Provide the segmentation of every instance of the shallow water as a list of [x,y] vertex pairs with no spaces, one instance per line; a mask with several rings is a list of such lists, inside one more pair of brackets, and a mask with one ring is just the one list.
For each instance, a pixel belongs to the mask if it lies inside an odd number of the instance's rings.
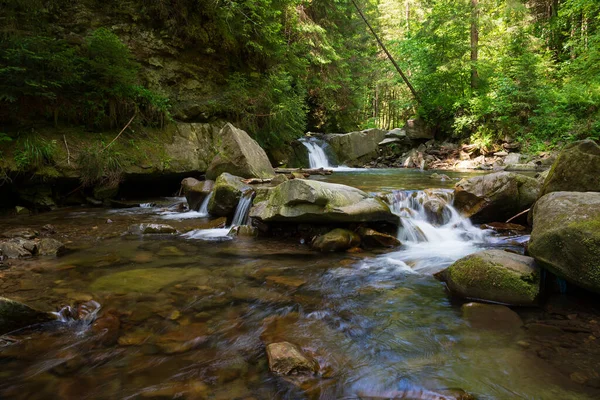
[[[413,388],[441,392],[446,389],[463,389],[482,399],[591,399],[600,397],[593,383],[598,373],[598,346],[586,331],[567,337],[549,329],[541,337],[523,328],[507,330],[472,326],[461,315],[460,304],[452,303],[442,285],[430,275],[463,254],[489,247],[521,249],[522,237],[500,237],[490,234],[464,241],[445,235],[433,242],[410,242],[395,251],[320,254],[299,243],[270,239],[242,239],[209,241],[174,235],[142,236],[122,235],[130,224],[142,222],[168,222],[183,232],[202,227],[208,218],[162,219],[182,199],[167,199],[160,206],[120,210],[82,209],[61,210],[25,219],[0,219],[0,227],[56,225],[58,240],[71,240],[72,253],[61,257],[18,261],[0,273],[1,294],[45,309],[58,310],[63,306],[96,301],[101,305],[97,320],[56,323],[12,334],[0,351],[0,398],[33,399],[127,399],[150,398],[223,399],[356,399],[359,393],[374,395]],[[264,344],[285,340],[297,344],[321,364],[317,377],[285,380],[269,373]],[[420,189],[426,187],[447,187],[445,183],[430,180],[419,171],[382,174],[379,182],[374,175],[332,175],[328,180],[362,181],[364,190]],[[551,314],[544,310],[519,310],[525,322],[568,319],[562,305]],[[577,304],[578,319],[592,323],[598,314],[586,304]],[[463,227],[465,233],[478,227]],[[575,365],[569,355],[578,357]]]

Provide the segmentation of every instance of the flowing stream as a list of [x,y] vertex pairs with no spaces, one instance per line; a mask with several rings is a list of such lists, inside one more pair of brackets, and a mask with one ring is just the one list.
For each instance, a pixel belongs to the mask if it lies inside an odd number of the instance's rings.
[[[362,182],[363,189],[384,194],[404,224],[397,234],[403,243],[398,249],[344,253],[321,254],[292,239],[272,238],[221,240],[195,240],[179,235],[124,235],[129,225],[145,222],[165,223],[164,216],[177,214],[182,198],[154,199],[146,206],[120,210],[66,208],[27,218],[0,218],[0,230],[16,227],[55,225],[57,240],[70,243],[71,252],[61,257],[18,260],[0,272],[1,295],[26,302],[35,307],[59,311],[62,321],[0,337],[0,360],[2,367],[0,398],[5,399],[312,399],[438,399],[455,398],[457,388],[473,394],[477,399],[600,399],[597,379],[600,347],[592,337],[593,322],[586,329],[571,333],[554,327],[579,321],[600,321],[600,314],[590,302],[562,297],[545,308],[516,309],[528,329],[512,326],[505,330],[496,324],[476,325],[462,315],[461,304],[449,298],[442,284],[431,275],[463,255],[486,248],[499,248],[522,252],[527,235],[503,235],[480,229],[458,215],[452,206],[451,182],[437,182],[421,171],[381,171],[337,173],[321,180]],[[265,344],[283,341],[294,342],[319,362],[319,374],[309,377],[280,378],[269,372]],[[213,218],[200,212],[195,218],[170,218],[168,222],[182,232],[219,231],[209,228]],[[246,196],[239,202],[233,224],[244,224],[253,198]],[[454,179],[466,174],[449,174]]]

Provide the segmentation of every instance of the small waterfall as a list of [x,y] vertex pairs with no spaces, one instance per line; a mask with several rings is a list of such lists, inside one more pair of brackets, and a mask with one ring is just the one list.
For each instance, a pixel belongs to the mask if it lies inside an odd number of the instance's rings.
[[200,215],[204,217],[209,216],[208,207],[209,202],[213,195],[213,191],[211,191],[204,199],[200,206],[199,211],[198,211]]
[[243,194],[239,201],[233,218],[231,227],[245,225],[247,222],[249,212],[254,196],[254,191],[249,190]]
[[[232,224],[224,228],[208,229],[199,229],[193,230],[182,235],[182,237],[189,239],[214,240],[219,240],[230,239],[229,232],[234,227],[244,225],[247,223],[249,213],[254,197],[255,192],[253,190],[249,190],[243,193],[238,203],[232,220]],[[201,212],[205,201],[208,205],[206,198],[201,207]],[[207,197],[212,196],[212,191],[211,194]]]
[[323,168],[328,168],[332,167],[329,163],[329,161],[323,147],[324,143],[323,142],[313,138],[304,138],[300,140],[303,144],[308,150],[309,156],[309,164],[310,168],[314,169]]
[[398,238],[403,244],[403,250],[386,255],[388,261],[404,268],[419,271],[436,272],[444,268],[457,259],[476,251],[488,240],[489,232],[473,226],[468,218],[463,218],[452,205],[454,193],[450,190],[438,189],[430,189],[422,191],[395,191],[388,196],[391,211],[400,217],[401,223],[398,233]]

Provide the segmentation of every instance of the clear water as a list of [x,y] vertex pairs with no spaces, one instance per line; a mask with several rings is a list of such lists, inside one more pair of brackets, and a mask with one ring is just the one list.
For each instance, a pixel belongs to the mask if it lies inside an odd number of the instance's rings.
[[[590,384],[599,371],[600,352],[591,332],[540,336],[522,328],[512,331],[474,327],[461,316],[460,304],[452,303],[441,284],[430,275],[463,254],[487,247],[519,249],[522,237],[496,236],[468,224],[449,211],[433,223],[407,193],[392,190],[447,188],[447,183],[431,180],[420,172],[403,171],[395,175],[384,171],[379,175],[369,172],[327,177],[331,180],[360,180],[367,191],[388,191],[399,214],[411,208],[413,216],[402,216],[426,237],[401,231],[405,244],[394,251],[328,254],[315,253],[305,245],[276,238],[217,241],[191,240],[175,235],[146,237],[121,235],[131,223],[161,222],[165,211],[174,212],[177,201],[168,200],[157,206],[116,211],[92,209],[66,209],[32,217],[0,220],[0,231],[11,227],[55,225],[58,239],[69,243],[73,251],[64,257],[16,261],[10,268],[0,271],[1,295],[28,302],[36,307],[58,311],[66,305],[86,304],[82,323],[56,323],[9,335],[0,349],[0,399],[135,399],[152,398],[219,399],[352,399],[384,396],[396,393],[441,393],[448,389],[463,389],[482,399],[600,399],[600,392]],[[269,372],[264,345],[283,340],[295,343],[320,362],[319,374],[313,377],[282,379]],[[525,322],[562,319],[573,312],[557,306],[551,314],[541,309],[518,310]],[[181,231],[194,231],[211,222],[206,218],[168,220]],[[577,320],[598,318],[592,305],[577,303]],[[92,300],[102,306],[98,311],[89,306]],[[588,377],[586,384],[581,383],[580,375]]]

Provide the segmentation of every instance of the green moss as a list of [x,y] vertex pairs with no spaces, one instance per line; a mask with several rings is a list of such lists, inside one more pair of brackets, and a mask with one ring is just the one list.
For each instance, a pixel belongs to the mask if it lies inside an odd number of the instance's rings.
[[474,293],[474,296],[493,301],[498,301],[510,303],[533,302],[539,293],[539,274],[535,272],[528,274],[521,274],[513,271],[499,264],[482,259],[477,254],[460,260],[449,267],[446,273],[451,290],[457,290],[463,294]]

